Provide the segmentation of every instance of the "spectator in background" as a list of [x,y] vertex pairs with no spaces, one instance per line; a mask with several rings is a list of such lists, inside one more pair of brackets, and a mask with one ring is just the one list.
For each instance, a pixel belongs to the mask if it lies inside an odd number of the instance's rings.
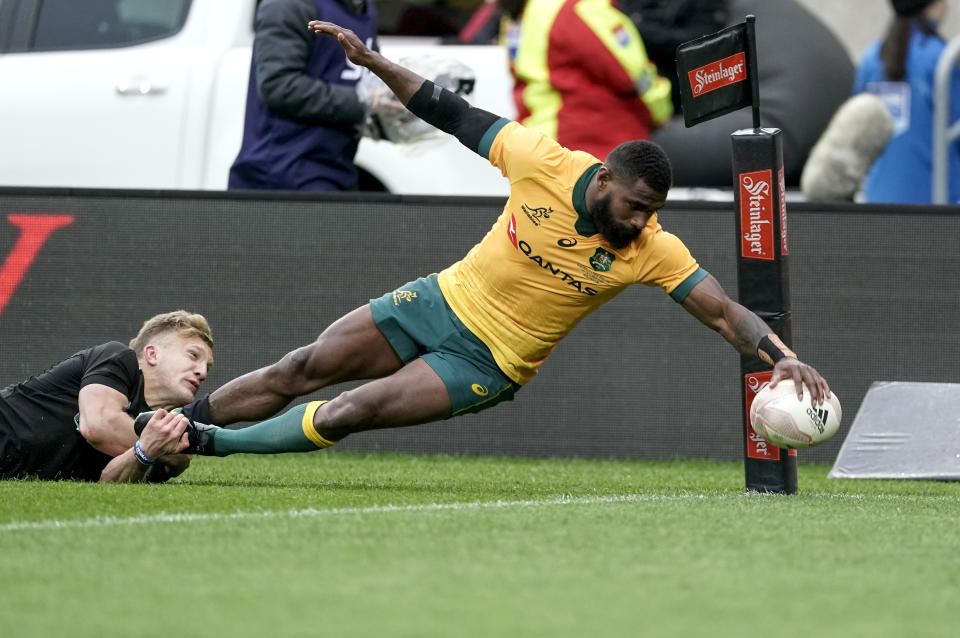
[[[742,23],[746,15],[754,14],[757,19],[758,80],[760,87],[761,127],[781,129],[786,183],[788,187],[798,185],[806,158],[837,110],[849,98],[855,70],[848,52],[833,31],[796,0],[728,0],[728,26]],[[742,109],[687,129],[680,115],[654,132],[651,139],[665,149],[673,164],[675,186],[731,188],[731,167],[730,136],[733,131],[753,127],[751,109]]]
[[656,65],[659,74],[671,81],[674,111],[680,111],[679,87],[676,66],[676,49],[680,44],[725,28],[729,19],[728,0],[618,0],[617,5],[635,24],[639,32],[650,60]]
[[[854,93],[869,92],[880,96],[889,108],[894,121],[893,137],[868,172],[864,189],[865,198],[867,202],[928,203],[932,202],[933,122],[935,68],[946,45],[936,29],[948,10],[948,0],[891,0],[896,16],[884,36],[867,50],[857,69],[854,84]],[[955,142],[949,146],[948,198],[951,203],[960,200],[960,144]],[[950,123],[960,118],[960,71],[954,68],[951,84],[950,105]]]
[[[630,18],[639,31],[647,55],[657,68],[659,74],[671,81],[671,92],[674,111],[679,111],[680,103],[676,65],[676,49],[680,44],[727,27],[729,16],[728,0],[617,0],[616,7]],[[460,42],[478,44],[497,43],[499,27],[503,14],[500,0],[484,0],[461,31],[458,38]]]
[[259,189],[336,191],[356,189],[358,172],[353,162],[367,110],[354,89],[364,70],[346,60],[339,45],[330,39],[316,38],[303,26],[316,17],[348,26],[371,48],[376,49],[376,11],[372,0],[262,0],[256,13],[254,42],[242,145],[230,171],[228,187],[232,189]]
[[501,39],[507,45],[515,82],[514,93],[518,121],[557,140],[561,145],[603,158],[623,141],[649,138],[651,131],[668,120],[673,113],[670,82],[657,74],[656,66],[650,61],[634,24],[608,0],[499,0],[506,15]]

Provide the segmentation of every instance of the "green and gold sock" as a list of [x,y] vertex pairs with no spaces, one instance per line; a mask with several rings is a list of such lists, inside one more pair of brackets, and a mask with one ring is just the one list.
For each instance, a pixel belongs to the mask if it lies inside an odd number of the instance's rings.
[[308,452],[333,445],[338,441],[330,441],[319,435],[313,426],[313,419],[317,410],[325,401],[314,401],[293,407],[286,413],[246,428],[238,429],[219,429],[214,433],[213,446],[216,456],[224,456],[236,453],[267,454],[294,452]]

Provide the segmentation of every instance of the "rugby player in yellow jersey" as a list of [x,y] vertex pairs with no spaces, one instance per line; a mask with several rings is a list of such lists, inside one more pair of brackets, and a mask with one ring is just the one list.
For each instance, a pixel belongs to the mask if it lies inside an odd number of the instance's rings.
[[[330,23],[314,21],[308,27],[317,34],[336,37],[350,60],[380,76],[412,113],[460,140],[501,169],[513,189],[504,210],[487,235],[463,259],[438,274],[412,282],[345,315],[327,328],[314,343],[293,351],[278,362],[235,379],[205,398],[186,407],[191,452],[203,454],[303,452],[329,446],[350,434],[366,430],[414,425],[485,409],[508,399],[533,377],[557,344],[581,319],[633,283],[660,287],[694,317],[726,339],[740,353],[774,363],[772,386],[786,377],[805,384],[818,404],[830,392],[827,382],[811,367],[798,360],[756,315],[729,298],[716,280],[698,265],[682,242],[659,226],[656,213],[664,204],[672,180],[669,160],[658,146],[648,141],[630,141],[615,148],[603,163],[585,152],[568,150],[546,136],[482,110],[367,48],[353,33]],[[327,402],[300,404],[281,415],[241,430],[211,426],[271,417],[294,398],[342,381],[374,379]],[[139,416],[136,428],[149,420],[150,412]]]

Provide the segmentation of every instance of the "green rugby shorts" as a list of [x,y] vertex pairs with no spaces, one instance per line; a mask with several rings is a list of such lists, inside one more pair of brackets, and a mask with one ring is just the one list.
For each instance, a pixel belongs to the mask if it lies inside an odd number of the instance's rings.
[[472,333],[452,311],[440,291],[436,273],[424,278],[420,278],[369,302],[374,320],[404,364],[420,357],[440,376],[450,396],[452,407],[451,416],[481,411],[502,402],[511,400],[520,386],[504,374],[497,365],[489,348]]

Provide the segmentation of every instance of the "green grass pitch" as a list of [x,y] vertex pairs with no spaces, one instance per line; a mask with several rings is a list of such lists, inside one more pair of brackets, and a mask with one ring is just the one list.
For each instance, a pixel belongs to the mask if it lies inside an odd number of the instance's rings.
[[196,636],[251,637],[324,636],[417,637],[798,636],[955,636],[960,616],[960,486],[953,483],[827,480],[828,466],[800,464],[799,496],[745,494],[742,462],[577,460],[324,453],[198,460],[182,478],[167,485],[99,485],[0,481],[0,623],[4,636]]

